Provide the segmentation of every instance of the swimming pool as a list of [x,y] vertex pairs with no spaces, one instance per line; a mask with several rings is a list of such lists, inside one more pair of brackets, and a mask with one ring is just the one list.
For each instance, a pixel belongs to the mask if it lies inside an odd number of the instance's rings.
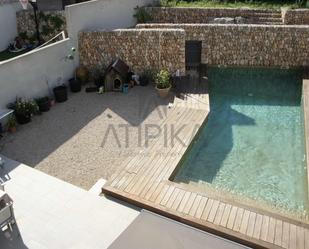
[[267,203],[271,206],[294,212],[306,212],[308,208],[308,197],[307,174],[305,154],[304,131],[304,123],[302,103],[302,74],[296,70],[264,69],[232,68],[208,68],[207,75],[209,80],[210,112],[207,122],[201,128],[199,134],[185,155],[178,168],[173,180],[182,183],[186,183],[218,189],[256,201]]

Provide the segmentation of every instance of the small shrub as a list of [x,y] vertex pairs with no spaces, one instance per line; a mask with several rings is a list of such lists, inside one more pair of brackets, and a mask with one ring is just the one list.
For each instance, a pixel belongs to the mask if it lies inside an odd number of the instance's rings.
[[[55,36],[58,32],[62,31],[63,26],[65,22],[61,17],[56,14],[47,14],[39,10],[38,14],[39,28],[42,35],[45,39],[49,39],[53,36]],[[26,32],[28,36],[30,36],[31,33],[35,33],[35,31],[30,31]],[[29,42],[32,44],[33,42],[31,38],[31,37],[28,37]],[[31,14],[30,17],[34,22],[34,18],[35,19],[33,14]],[[35,38],[34,43],[36,40]]]
[[49,21],[55,30],[60,30],[63,24],[64,26],[65,22],[58,16],[52,16],[52,14],[49,18]]
[[307,3],[307,0],[296,0],[296,3],[299,8],[306,7]]
[[147,12],[145,8],[137,6],[134,10],[135,10],[135,14],[133,16],[135,19],[136,17],[137,23],[146,23],[152,21],[152,19],[151,15]]
[[24,41],[28,40],[28,37],[27,32],[21,32],[20,34],[19,32],[19,37],[23,39]]
[[143,73],[142,76],[146,77],[149,81],[149,82],[153,82],[151,83],[155,82],[155,80],[157,73],[155,70],[150,69],[146,69]]
[[155,78],[156,87],[159,89],[165,89],[170,87],[171,85],[171,78],[170,73],[166,70],[160,70],[157,74]]
[[10,115],[9,121],[8,119],[7,126],[8,128],[12,128],[16,127],[17,123],[16,118],[12,115],[11,117]]
[[45,103],[49,101],[49,97],[45,96],[47,97],[43,97],[35,99],[35,100],[38,105],[42,103]]
[[29,116],[34,115],[32,114],[36,114],[39,112],[39,108],[36,102],[32,100],[24,100],[20,98],[17,98],[15,102],[12,104],[11,108],[14,109],[15,113],[18,114]]

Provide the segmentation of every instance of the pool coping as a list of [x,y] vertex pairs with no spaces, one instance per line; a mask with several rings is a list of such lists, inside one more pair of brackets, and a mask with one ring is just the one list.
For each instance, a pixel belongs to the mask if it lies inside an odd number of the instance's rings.
[[[140,155],[131,166],[131,161],[126,162],[125,169],[115,174],[102,188],[102,192],[129,202],[133,204],[150,210],[198,228],[255,248],[309,248],[309,224],[305,222],[262,210],[258,210],[253,207],[249,207],[230,201],[209,197],[208,193],[201,193],[189,190],[184,186],[173,182],[169,180],[176,167],[189,146],[186,148],[181,148],[181,156],[164,161],[164,163],[159,163],[155,160],[152,161],[144,158]],[[198,108],[194,109],[191,105],[183,105],[181,111],[185,114],[184,122],[193,117],[195,117],[200,126],[206,120],[209,112],[209,98],[205,109]],[[174,121],[180,126],[182,122],[179,117],[175,117]],[[167,171],[162,176],[160,172],[162,169]],[[153,151],[156,145],[147,149]],[[309,102],[309,90],[306,94]],[[309,133],[309,123],[306,121],[307,127]],[[181,135],[186,138],[186,131]],[[306,115],[309,121],[309,111]],[[208,98],[208,94],[204,94],[204,97]],[[175,151],[179,152],[176,147]],[[309,84],[305,84],[309,88]],[[308,138],[305,142],[309,142]],[[144,192],[146,188],[148,192]]]
[[304,79],[303,82],[302,90],[303,92],[303,104],[304,122],[304,127],[305,145],[306,162],[307,168],[307,175],[308,193],[308,199],[309,197],[309,79]]

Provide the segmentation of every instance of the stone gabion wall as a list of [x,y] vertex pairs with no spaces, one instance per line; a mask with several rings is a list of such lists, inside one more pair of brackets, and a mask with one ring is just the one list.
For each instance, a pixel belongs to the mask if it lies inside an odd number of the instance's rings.
[[[46,11],[42,12],[38,12],[39,24],[41,36],[45,42],[47,41],[63,31],[66,31],[66,20],[64,11]],[[35,37],[35,31],[36,33],[34,18],[33,11],[29,10],[23,10],[16,13],[17,21],[17,29],[19,34],[25,33],[29,37]],[[55,27],[54,23],[50,19],[56,18],[62,22],[61,27]]]
[[262,10],[258,9],[234,8],[189,8],[185,7],[181,8],[159,7],[145,7],[146,10],[150,15],[152,19],[150,22],[155,23],[210,23],[216,18],[228,17],[232,18],[241,17],[246,19],[246,23],[254,23],[259,21],[263,21],[260,14],[266,15],[271,18],[273,17],[281,19],[281,11],[265,9]]
[[202,41],[202,63],[212,65],[241,66],[276,66],[286,68],[301,66],[309,66],[309,26],[294,26],[280,25],[276,26],[262,25],[245,25],[201,24],[143,24],[136,26],[139,28],[161,28],[165,29],[170,28],[174,29],[178,28],[186,30],[186,40],[195,40]]
[[301,25],[306,24],[304,25],[309,25],[309,9],[296,9],[294,10],[289,10],[283,11],[283,20],[284,24],[291,25]]
[[19,0],[0,0],[0,5],[7,4],[9,4],[19,2]]
[[126,62],[134,72],[141,73],[146,69],[158,70],[163,69],[167,69],[173,73],[177,70],[180,70],[181,74],[185,72],[185,34],[184,30],[174,29],[164,30],[166,29],[122,29],[124,30],[106,31],[93,31],[81,32],[79,35],[79,52],[81,65],[86,66],[90,71],[101,70],[105,68],[116,59],[119,58]]

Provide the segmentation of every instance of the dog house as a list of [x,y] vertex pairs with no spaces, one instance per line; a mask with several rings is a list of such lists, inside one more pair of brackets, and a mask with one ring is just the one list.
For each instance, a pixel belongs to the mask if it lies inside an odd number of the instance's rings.
[[122,60],[118,59],[117,60],[109,65],[105,73],[105,79],[104,83],[105,91],[122,91],[123,86],[126,82],[129,69],[129,68]]

